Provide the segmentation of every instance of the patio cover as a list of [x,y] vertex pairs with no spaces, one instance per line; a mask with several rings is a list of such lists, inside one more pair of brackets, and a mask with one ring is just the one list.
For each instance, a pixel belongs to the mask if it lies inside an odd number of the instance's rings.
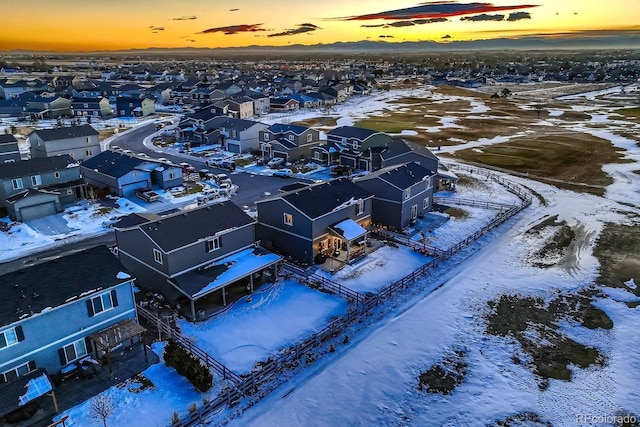
[[107,351],[113,348],[119,344],[140,335],[147,330],[132,319],[127,319],[90,336],[91,340],[95,343],[97,350]]
[[348,241],[352,241],[367,234],[367,230],[360,225],[352,219],[347,219],[329,227],[332,231],[341,236]]
[[53,386],[47,374],[46,370],[39,368],[8,383],[0,384],[0,418],[16,410],[30,402],[44,395],[53,391]]
[[170,281],[186,295],[190,295],[191,300],[196,300],[205,296],[208,294],[262,270],[280,261],[281,257],[262,248],[258,247],[246,249],[221,259],[212,264],[185,273],[172,279]]

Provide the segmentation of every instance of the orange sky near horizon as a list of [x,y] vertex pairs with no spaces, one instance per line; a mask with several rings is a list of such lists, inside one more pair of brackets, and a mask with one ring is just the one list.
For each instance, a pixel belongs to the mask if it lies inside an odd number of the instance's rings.
[[[232,47],[256,45],[314,44],[366,40],[383,40],[389,42],[429,40],[440,41],[469,40],[544,34],[548,37],[568,33],[563,36],[627,32],[640,34],[637,18],[640,14],[640,2],[636,0],[610,0],[605,3],[594,0],[538,0],[481,2],[489,4],[487,11],[466,10],[480,2],[470,1],[441,2],[354,0],[327,0],[316,3],[302,2],[298,0],[239,0],[224,3],[214,0],[114,0],[108,1],[50,0],[4,0],[0,8],[4,17],[0,26],[0,50],[75,51],[110,50],[157,47]],[[464,12],[441,18],[442,22],[418,22],[433,17],[414,13],[419,4],[426,4],[441,11],[461,6]],[[393,16],[363,16],[388,11],[398,12]],[[518,19],[506,20],[513,13],[529,15]],[[338,18],[361,16],[360,20],[342,20]],[[505,16],[503,20],[497,21],[496,14]],[[485,13],[485,17],[468,19]]]

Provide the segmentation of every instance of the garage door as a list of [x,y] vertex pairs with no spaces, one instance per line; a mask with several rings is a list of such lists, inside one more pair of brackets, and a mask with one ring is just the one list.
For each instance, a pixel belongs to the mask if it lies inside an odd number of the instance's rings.
[[54,202],[43,203],[43,204],[25,207],[20,210],[23,222],[33,219],[55,214],[57,213],[56,208]]
[[239,144],[235,144],[229,143],[227,141],[227,149],[229,152],[236,153],[240,153],[241,151],[240,146]]
[[123,185],[122,190],[123,188],[123,196],[126,197],[130,197],[135,196],[135,190],[139,188],[143,188],[151,186],[147,180],[143,180],[145,181],[140,181]]

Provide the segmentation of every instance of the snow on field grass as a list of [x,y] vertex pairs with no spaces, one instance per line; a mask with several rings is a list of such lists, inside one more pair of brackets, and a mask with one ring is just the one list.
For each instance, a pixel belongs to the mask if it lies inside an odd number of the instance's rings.
[[431,260],[431,258],[422,255],[405,246],[392,247],[384,246],[369,254],[363,260],[353,265],[347,265],[333,275],[323,270],[318,270],[316,274],[322,275],[360,293],[375,292],[384,286],[395,282]]
[[[102,393],[112,399],[115,404],[115,408],[111,416],[107,420],[107,425],[121,426],[138,424],[147,427],[166,426],[171,424],[171,419],[174,411],[183,416],[188,412],[188,408],[191,403],[202,404],[202,398],[205,394],[198,392],[189,381],[180,375],[172,368],[168,367],[161,362],[146,369],[141,374],[153,383],[152,387],[146,388],[142,383],[135,381],[127,381],[111,388]],[[69,418],[64,424],[69,427],[74,426],[78,427],[90,425],[96,423],[90,416],[91,399],[56,416],[54,420],[59,420],[68,414]],[[165,343],[157,343],[153,345],[153,350],[161,357]],[[215,387],[205,395],[212,396],[217,389]]]
[[346,312],[347,302],[337,297],[316,291],[294,281],[286,281],[275,284],[265,291],[253,293],[251,302],[240,300],[228,311],[209,320],[195,324],[184,320],[178,322],[182,333],[195,339],[195,343],[213,357],[238,374],[250,372],[255,363],[267,359],[272,354],[310,335],[323,327],[332,316],[339,316]]

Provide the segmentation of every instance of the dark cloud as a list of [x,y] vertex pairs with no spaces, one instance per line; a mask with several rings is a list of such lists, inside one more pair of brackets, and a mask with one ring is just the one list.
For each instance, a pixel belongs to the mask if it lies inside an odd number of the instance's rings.
[[160,26],[149,26],[148,28],[152,30],[154,32],[160,31],[164,31],[165,29],[164,27]]
[[516,21],[526,19],[531,19],[531,17],[530,13],[526,12],[513,12],[515,13],[510,13],[507,19],[507,21],[511,21],[509,22]]
[[299,24],[296,28],[290,29],[280,32],[267,35],[267,37],[273,37],[290,36],[300,34],[307,34],[311,32],[315,31],[322,28],[310,23],[302,23],[304,24]]
[[451,35],[447,34],[443,36],[442,35],[441,39],[451,39],[452,37]]
[[540,5],[531,5],[527,4],[506,6],[498,6],[491,3],[482,2],[464,3],[455,3],[448,1],[438,1],[436,2],[422,3],[417,6],[374,13],[337,18],[334,19],[348,21],[355,20],[355,21],[380,19],[391,20],[406,20],[419,19],[444,18],[484,13],[514,10],[536,7]]
[[386,24],[363,24],[359,27],[366,28],[384,28],[405,27],[417,25],[422,25],[426,24],[443,22],[447,22],[449,20],[446,18],[431,18],[427,19],[422,19],[408,20],[398,21]]
[[205,34],[221,32],[227,35],[232,35],[245,32],[255,32],[266,31],[266,29],[262,28],[262,23],[258,24],[243,24],[220,27],[210,28],[202,31],[197,34]]
[[404,27],[413,26],[416,24],[412,21],[398,21],[390,23],[386,25],[385,24],[385,28],[394,27]]
[[390,35],[379,35],[379,38],[394,38],[394,36]]
[[491,15],[487,14],[479,14],[481,15],[465,16],[460,18],[461,21],[477,22],[488,21],[503,21],[505,17],[505,15],[501,14],[495,14]]
[[363,24],[359,26],[363,28],[376,28],[385,27],[385,24]]
[[421,25],[433,23],[446,22],[448,21],[448,19],[444,17],[439,17],[441,18],[418,19],[412,21],[417,25]]
[[181,17],[176,17],[172,18],[172,20],[177,21],[194,20],[198,19],[197,18],[196,16],[179,16]]
[[231,12],[238,11],[241,9],[237,8],[233,8],[228,10]]

